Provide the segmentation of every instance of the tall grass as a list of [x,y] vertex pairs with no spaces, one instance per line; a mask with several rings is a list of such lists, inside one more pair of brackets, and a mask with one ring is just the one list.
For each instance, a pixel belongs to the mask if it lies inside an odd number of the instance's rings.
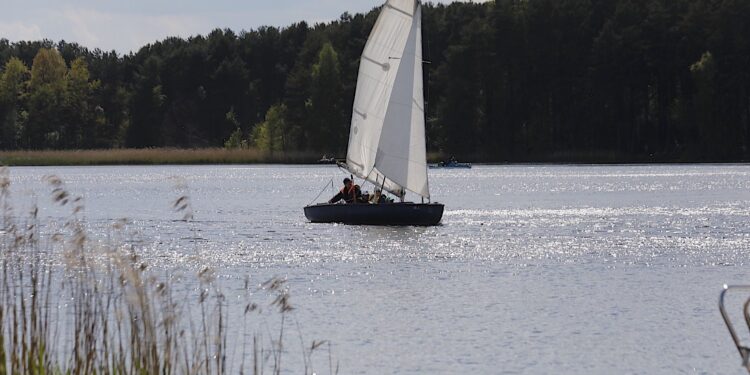
[[122,149],[100,150],[56,150],[34,151],[6,151],[0,152],[0,164],[15,166],[56,166],[79,165],[151,165],[174,164],[182,165],[201,164],[256,164],[260,163],[279,164],[307,164],[314,163],[322,156],[317,152],[268,152],[255,149],[226,149],[220,148],[186,149],[153,148],[151,149]]
[[[38,209],[34,208],[25,216],[16,215],[12,208],[9,169],[0,167],[0,208],[2,215],[0,232],[0,374],[249,374],[281,374],[283,356],[287,351],[284,345],[284,329],[293,310],[285,280],[274,278],[254,287],[246,277],[242,300],[228,302],[212,269],[205,268],[193,276],[192,288],[180,289],[181,280],[173,275],[151,270],[132,249],[114,244],[100,244],[89,239],[85,229],[83,200],[70,194],[61,180],[53,176],[46,177],[53,201],[58,205],[69,208],[69,214],[58,233],[42,236]],[[275,310],[280,322],[277,335],[266,335],[248,331],[249,324],[264,306]],[[302,349],[303,374],[313,373],[311,356],[325,349],[324,342],[314,341]],[[239,311],[242,321],[232,323],[243,328],[238,332],[228,332],[228,320],[232,309]],[[183,195],[175,203],[175,210],[189,212],[189,199]],[[338,372],[330,358],[329,344],[329,374]],[[114,230],[121,229],[122,223],[114,223]],[[62,264],[56,262],[61,253]]]
[[[60,166],[83,165],[189,165],[212,164],[309,164],[316,163],[321,157],[321,153],[306,151],[272,152],[263,151],[256,149],[233,149],[213,148],[191,149],[152,148],[150,149],[120,149],[98,150],[54,150],[32,151],[0,151],[0,165],[19,166]],[[429,162],[437,162],[447,159],[444,153],[429,153],[427,157]]]

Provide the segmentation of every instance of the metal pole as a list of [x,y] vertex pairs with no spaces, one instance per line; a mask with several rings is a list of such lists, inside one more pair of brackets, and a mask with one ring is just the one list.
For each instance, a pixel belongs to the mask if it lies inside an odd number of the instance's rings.
[[[743,346],[730,319],[725,307],[725,294],[731,289],[743,289],[750,290],[750,286],[730,286],[724,285],[724,289],[720,295],[719,302],[719,308],[723,319],[729,331],[733,341],[742,359],[742,366],[746,368],[750,374],[750,351],[747,347]],[[743,311],[746,321],[748,321],[748,309],[750,305],[750,301],[745,303]]]

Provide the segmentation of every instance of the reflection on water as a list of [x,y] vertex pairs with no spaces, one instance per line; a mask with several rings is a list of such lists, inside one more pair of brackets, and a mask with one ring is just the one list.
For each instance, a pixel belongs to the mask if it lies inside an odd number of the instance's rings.
[[[153,267],[182,270],[213,266],[232,290],[246,274],[259,280],[276,275],[287,277],[293,290],[295,317],[307,337],[332,340],[344,373],[683,373],[741,373],[736,353],[716,311],[716,299],[722,283],[750,283],[747,265],[750,253],[750,165],[665,165],[657,166],[512,166],[430,171],[433,198],[447,205],[443,225],[429,228],[368,227],[312,224],[305,221],[302,209],[328,180],[341,178],[336,167],[251,166],[30,168],[11,169],[16,213],[26,212],[35,199],[45,220],[63,222],[66,212],[47,203],[48,189],[40,182],[43,175],[58,174],[67,184],[69,190],[85,197],[87,222],[95,240],[125,242],[134,246]],[[174,185],[176,175],[187,182],[195,221],[184,223],[171,207],[178,194]],[[111,225],[120,218],[129,218],[123,230],[114,230]],[[294,373],[296,363],[289,357],[288,368]],[[54,224],[43,229],[54,233]]]

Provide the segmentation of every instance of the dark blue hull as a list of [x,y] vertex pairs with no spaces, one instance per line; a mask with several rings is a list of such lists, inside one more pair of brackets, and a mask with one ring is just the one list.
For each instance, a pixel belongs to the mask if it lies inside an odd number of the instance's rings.
[[440,224],[445,205],[437,203],[422,204],[412,203],[393,203],[391,204],[321,204],[304,207],[304,211],[307,219],[314,223],[340,223],[356,225],[410,226],[432,226]]

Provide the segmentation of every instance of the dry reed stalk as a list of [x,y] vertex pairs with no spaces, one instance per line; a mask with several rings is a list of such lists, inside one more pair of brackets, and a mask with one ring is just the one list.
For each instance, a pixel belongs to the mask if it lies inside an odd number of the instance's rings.
[[[8,168],[0,168],[0,208],[2,212],[0,258],[2,269],[0,291],[0,375],[21,373],[28,374],[232,374],[236,369],[229,363],[227,323],[229,306],[212,270],[206,267],[196,276],[200,291],[197,297],[200,325],[193,324],[189,298],[176,299],[169,275],[158,277],[135,253],[120,246],[95,245],[88,239],[83,218],[83,200],[70,194],[61,179],[55,176],[46,177],[54,203],[70,208],[70,213],[62,227],[64,232],[52,234],[50,243],[63,246],[64,269],[50,265],[49,252],[41,252],[38,209],[34,208],[24,226],[16,222],[10,202],[10,179]],[[254,293],[264,293],[272,297],[270,305],[282,316],[277,340],[271,339],[270,351],[264,349],[262,335],[252,335],[252,353],[247,353],[248,344],[243,333],[240,373],[244,373],[245,358],[252,358],[252,374],[263,374],[269,364],[271,373],[280,374],[286,316],[293,310],[285,281],[274,277],[253,290],[247,277],[245,284],[245,302],[241,304],[244,332],[251,313],[261,310],[250,298]],[[312,373],[312,353],[325,342],[314,341],[304,356],[305,374]],[[190,211],[189,197],[187,193],[173,206],[180,212]],[[332,363],[329,343],[329,371],[334,374]],[[114,225],[122,229],[126,222],[120,221]],[[108,261],[97,261],[103,254]]]
[[286,152],[268,152],[255,149],[231,149],[215,148],[193,149],[154,148],[150,149],[118,149],[96,150],[51,150],[29,151],[0,151],[0,163],[17,166],[51,166],[74,165],[119,165],[200,164],[306,164],[315,163],[320,156],[317,152],[290,151]]

